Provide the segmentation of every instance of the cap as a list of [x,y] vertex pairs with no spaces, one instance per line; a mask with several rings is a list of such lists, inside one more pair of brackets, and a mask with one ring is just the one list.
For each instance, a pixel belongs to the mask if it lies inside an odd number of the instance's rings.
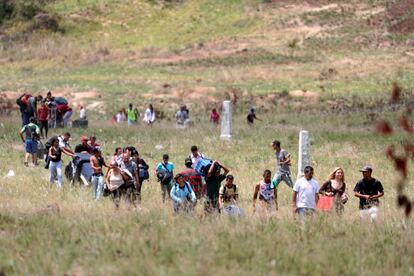
[[100,152],[101,152],[101,148],[99,147],[94,147],[93,149],[93,153]]
[[185,160],[185,163],[186,165],[189,164],[191,165],[192,163],[192,159],[189,157],[188,156]]
[[367,165],[364,166],[364,168],[363,166],[361,170],[360,168],[360,172],[372,172],[372,167],[371,167]]
[[87,141],[90,139],[86,136],[81,136],[80,139],[82,141]]

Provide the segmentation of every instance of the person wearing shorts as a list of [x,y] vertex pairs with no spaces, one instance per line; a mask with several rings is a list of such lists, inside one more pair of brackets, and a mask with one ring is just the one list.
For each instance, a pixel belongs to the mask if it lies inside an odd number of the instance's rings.
[[[35,124],[35,119],[34,117],[30,117],[29,122],[29,124],[23,126],[23,127],[20,132],[20,136],[22,140],[25,145],[25,152],[26,152],[25,156],[24,165],[28,167],[28,160],[31,154],[32,158],[32,161],[34,166],[38,166],[37,159],[38,146],[37,142],[39,139],[40,135],[40,131],[39,127]],[[25,134],[25,138],[24,139],[23,134]]]

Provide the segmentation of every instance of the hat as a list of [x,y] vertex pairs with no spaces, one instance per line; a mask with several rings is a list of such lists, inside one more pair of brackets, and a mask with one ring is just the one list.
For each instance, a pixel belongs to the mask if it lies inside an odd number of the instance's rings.
[[187,164],[191,165],[192,163],[192,159],[189,157],[188,156],[185,160],[185,164],[187,165]]
[[360,172],[372,172],[372,167],[368,166],[369,165],[365,165],[361,170],[360,168]]
[[93,149],[93,153],[100,152],[101,152],[101,148],[99,147],[94,147]]
[[80,137],[80,140],[83,141],[87,141],[90,139],[88,137],[83,135],[83,136]]

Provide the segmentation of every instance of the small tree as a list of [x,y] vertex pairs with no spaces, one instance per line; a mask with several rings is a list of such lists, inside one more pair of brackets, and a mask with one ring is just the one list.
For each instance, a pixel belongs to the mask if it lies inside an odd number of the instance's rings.
[[396,83],[394,83],[390,103],[395,104],[404,104],[403,114],[399,115],[395,122],[391,123],[386,120],[379,121],[376,126],[376,131],[382,135],[387,136],[395,135],[398,126],[400,131],[404,132],[409,136],[401,141],[388,145],[385,152],[387,157],[393,162],[394,166],[400,177],[400,178],[397,184],[397,203],[399,207],[403,208],[406,216],[410,216],[414,202],[404,191],[408,181],[408,164],[410,160],[414,162],[414,129],[409,117],[412,113],[413,99],[405,100],[403,96],[401,87]]

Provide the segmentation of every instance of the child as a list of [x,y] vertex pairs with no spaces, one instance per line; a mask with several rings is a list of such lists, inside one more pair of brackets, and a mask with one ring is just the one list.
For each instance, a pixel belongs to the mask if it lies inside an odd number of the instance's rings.
[[263,174],[263,180],[256,184],[254,192],[253,200],[253,204],[254,212],[256,209],[256,201],[259,194],[259,201],[260,207],[264,207],[268,210],[270,210],[274,205],[277,211],[278,207],[276,201],[276,190],[274,186],[271,181],[271,171],[269,170],[265,170]]
[[220,116],[215,107],[213,110],[212,108],[212,111],[210,115],[210,121],[215,124],[218,124],[220,119]]

